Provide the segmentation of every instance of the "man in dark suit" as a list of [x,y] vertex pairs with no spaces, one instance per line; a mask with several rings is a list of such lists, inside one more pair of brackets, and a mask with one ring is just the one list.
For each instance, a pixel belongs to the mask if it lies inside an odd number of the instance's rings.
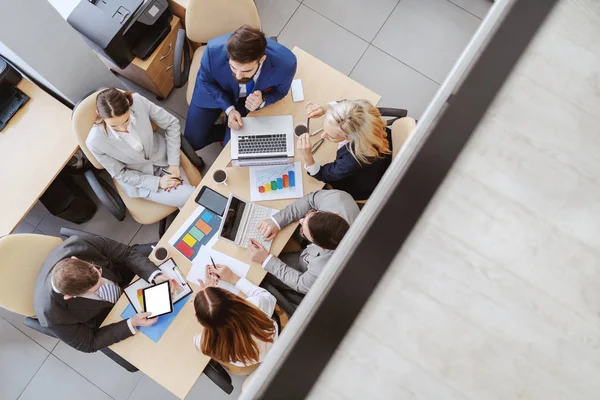
[[84,352],[106,351],[108,346],[134,335],[138,326],[151,326],[157,319],[148,319],[149,313],[140,313],[129,319],[101,327],[100,326],[122,293],[123,288],[127,286],[136,274],[149,282],[159,283],[168,279],[145,256],[133,248],[100,236],[88,235],[84,237],[72,236],[52,251],[44,263],[37,279],[34,294],[34,308],[40,324],[48,329],[58,338],[74,348]]
[[[240,129],[243,123],[242,119],[248,112],[263,108],[280,100],[287,95],[296,71],[296,57],[289,49],[271,39],[267,39],[263,32],[248,25],[244,25],[233,33],[224,35],[209,41],[202,57],[200,69],[198,73],[191,102],[186,119],[185,137],[196,150],[200,149],[211,143],[221,141],[228,142],[230,137],[230,129]],[[227,115],[227,126],[214,124],[223,110]]]

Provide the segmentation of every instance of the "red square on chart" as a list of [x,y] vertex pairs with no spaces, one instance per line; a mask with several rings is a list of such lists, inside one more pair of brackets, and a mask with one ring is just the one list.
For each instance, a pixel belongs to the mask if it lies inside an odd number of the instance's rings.
[[175,247],[184,255],[189,259],[191,259],[194,254],[194,250],[184,242],[183,241],[179,241]]

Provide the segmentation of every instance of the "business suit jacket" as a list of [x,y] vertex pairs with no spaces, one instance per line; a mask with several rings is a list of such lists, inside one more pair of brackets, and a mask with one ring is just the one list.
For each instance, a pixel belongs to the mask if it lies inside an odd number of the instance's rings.
[[[239,84],[235,81],[229,64],[229,60],[226,49],[226,43],[231,34],[226,34],[209,41],[204,52],[196,81],[191,103],[198,107],[225,110],[239,101]],[[296,57],[288,48],[270,39],[267,39],[266,57],[254,88],[254,90],[260,90],[263,94],[263,98],[267,106],[280,100],[287,95],[296,71]]]
[[[350,224],[355,220],[359,213],[359,209],[354,200],[348,193],[338,190],[321,190],[307,195],[293,203],[277,213],[273,217],[281,228],[301,219],[311,210],[325,211],[338,213]],[[325,250],[314,244],[310,244],[300,254],[297,268],[290,267],[278,258],[273,256],[265,265],[265,269],[291,288],[302,293],[307,293],[333,254],[335,250]]]
[[[391,154],[386,154],[369,164],[361,164],[351,153],[349,149],[350,144],[346,144],[337,150],[336,158],[333,162],[323,165],[318,172],[313,177],[323,182],[328,183],[334,188],[348,192],[355,200],[364,200],[368,199],[383,176],[391,163]],[[387,138],[391,148],[392,141],[390,132],[388,132]]]
[[135,274],[147,280],[157,269],[145,256],[130,247],[100,236],[90,235],[83,238],[72,236],[52,251],[44,263],[36,281],[34,296],[34,308],[41,325],[50,329],[56,337],[78,350],[85,352],[95,352],[133,335],[125,320],[99,328],[114,305],[110,302],[79,297],[65,300],[62,294],[55,292],[52,286],[52,272],[58,261],[74,256],[85,261],[91,262],[102,268],[102,276],[118,284],[123,288],[127,286]]
[[[121,139],[116,138],[110,128],[105,128],[103,124],[97,124],[93,126],[85,143],[97,159],[130,197],[146,197],[152,192],[158,191],[160,177],[154,175],[154,166],[165,167],[171,165],[180,166],[181,130],[179,120],[167,111],[151,102],[139,94],[133,93],[133,102],[130,109],[132,117],[130,129],[135,129],[139,136],[144,149],[142,153],[137,152]],[[165,135],[153,132],[151,121],[166,131]]]

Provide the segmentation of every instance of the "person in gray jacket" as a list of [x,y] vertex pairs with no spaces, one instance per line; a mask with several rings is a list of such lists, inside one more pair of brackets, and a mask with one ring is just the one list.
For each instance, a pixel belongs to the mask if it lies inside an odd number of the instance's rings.
[[[163,109],[136,93],[123,92],[113,87],[100,92],[97,96],[96,105],[98,120],[91,130],[86,143],[91,152],[130,197],[143,198],[155,202],[181,208],[194,190],[180,165],[181,130],[178,119]],[[152,122],[166,130],[164,135],[153,131]]]
[[302,252],[286,253],[279,258],[269,254],[259,242],[252,239],[248,248],[251,255],[252,261],[260,263],[266,271],[272,274],[290,288],[301,293],[307,293],[331,257],[352,223],[359,214],[359,209],[354,199],[348,193],[338,190],[321,190],[307,195],[288,206],[269,219],[262,221],[259,227],[259,231],[266,240],[272,240],[280,229],[297,220],[300,224],[300,235],[311,243]]

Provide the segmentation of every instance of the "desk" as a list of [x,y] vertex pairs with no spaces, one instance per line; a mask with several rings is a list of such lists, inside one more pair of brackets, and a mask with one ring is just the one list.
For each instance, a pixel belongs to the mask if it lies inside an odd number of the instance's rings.
[[0,198],[0,236],[11,233],[21,220],[29,211],[69,160],[79,147],[71,128],[71,110],[29,80],[23,78],[17,87],[30,97],[29,101],[19,110],[0,134],[0,185],[2,194]]
[[[138,334],[131,338],[111,346],[113,350],[177,396],[183,399],[201,374],[210,359],[193,348],[192,339],[202,329],[194,316],[193,299],[190,299],[159,342],[155,344],[143,334]],[[299,62],[296,77],[303,80],[305,99],[322,104],[332,100],[348,98],[364,98],[376,105],[381,97],[300,49],[293,48]],[[201,186],[205,185],[227,196],[232,192],[245,199],[249,199],[249,172],[247,168],[228,168],[228,186],[218,185],[212,180],[212,171],[217,168],[223,168],[231,161],[229,143],[221,153],[203,180],[169,228],[159,243],[169,249],[171,255],[184,274],[189,272],[192,263],[168,244],[168,240],[188,218],[197,206],[194,200]],[[293,103],[290,94],[277,103],[252,114],[255,115],[272,115],[293,114],[295,123],[306,120],[304,108],[305,102]],[[234,245],[219,240],[214,247],[218,250],[242,261],[250,263],[247,251]],[[295,223],[279,231],[270,250],[275,255],[279,254],[295,229]],[[320,163],[334,160],[337,144],[327,142],[315,155]],[[103,324],[121,321],[120,315],[129,303],[123,295]],[[258,285],[266,274],[259,264],[252,264],[247,278]],[[324,184],[303,173],[304,192],[308,193],[322,188]],[[295,201],[295,199],[260,202],[271,207],[280,209]],[[321,119],[311,122],[311,131],[321,126]],[[318,136],[314,136],[313,141],[318,140]],[[198,286],[191,286],[197,291]]]

